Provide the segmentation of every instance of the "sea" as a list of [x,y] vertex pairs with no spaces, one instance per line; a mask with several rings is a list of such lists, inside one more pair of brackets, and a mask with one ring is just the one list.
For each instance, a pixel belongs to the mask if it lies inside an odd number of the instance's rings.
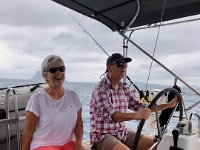
[[[65,82],[64,85],[65,88],[71,89],[75,91],[78,94],[82,104],[82,114],[84,126],[84,133],[83,137],[84,141],[89,139],[90,125],[89,105],[91,98],[91,96],[95,86],[97,83],[77,82]],[[30,84],[34,84],[44,82],[42,81],[28,80],[8,79],[0,79],[0,90],[4,88],[12,87],[22,85]],[[199,102],[200,100],[199,96],[196,95],[191,92],[187,92],[190,90],[186,90],[186,88],[185,87],[183,92],[182,90],[183,99],[184,99],[185,108],[187,108]],[[157,129],[153,128],[149,123],[147,120],[142,130],[145,132],[157,133]],[[126,124],[127,127],[133,130],[136,130],[139,123],[139,121],[127,121]],[[178,120],[178,112],[175,112],[170,122],[169,127],[176,127]],[[200,115],[200,104],[190,110],[186,111],[186,115],[183,116],[188,116],[192,112],[196,112]],[[159,89],[162,90],[165,88],[167,88],[171,86],[155,85],[151,85],[149,90],[155,89]],[[144,84],[142,83],[137,83],[139,88],[144,88]],[[133,88],[130,83],[130,88]],[[195,119],[194,117],[194,121],[196,121]]]

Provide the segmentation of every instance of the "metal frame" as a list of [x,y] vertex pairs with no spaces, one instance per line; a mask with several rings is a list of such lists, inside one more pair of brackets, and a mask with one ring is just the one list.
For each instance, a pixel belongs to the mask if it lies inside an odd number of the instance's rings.
[[134,42],[122,32],[120,31],[116,31],[124,38],[128,40],[126,41],[128,41],[138,49],[154,61],[169,73],[176,78],[190,89],[199,96],[200,96],[200,92],[195,89],[187,83],[177,75],[168,68],[165,66],[159,61],[152,56],[148,53],[142,48]]

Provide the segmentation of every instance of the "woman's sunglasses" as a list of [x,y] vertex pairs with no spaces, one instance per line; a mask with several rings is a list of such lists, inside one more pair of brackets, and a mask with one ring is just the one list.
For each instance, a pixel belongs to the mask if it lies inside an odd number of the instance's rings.
[[64,72],[65,70],[65,66],[61,66],[59,67],[52,67],[48,69],[48,72],[52,73],[56,73],[58,69],[60,72]]

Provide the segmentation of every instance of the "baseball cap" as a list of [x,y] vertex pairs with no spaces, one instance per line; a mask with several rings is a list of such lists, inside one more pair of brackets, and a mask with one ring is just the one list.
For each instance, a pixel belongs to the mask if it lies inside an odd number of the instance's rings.
[[124,58],[121,54],[117,53],[116,53],[112,54],[112,55],[108,57],[106,64],[107,65],[109,65],[119,61],[123,61],[123,62],[127,63],[132,61],[132,59],[128,57]]

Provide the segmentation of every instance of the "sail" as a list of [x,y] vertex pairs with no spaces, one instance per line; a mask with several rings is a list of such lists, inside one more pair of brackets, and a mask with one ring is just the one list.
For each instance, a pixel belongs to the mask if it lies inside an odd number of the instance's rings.
[[130,27],[136,27],[146,25],[150,25],[155,23],[160,22],[162,11],[164,7],[164,11],[162,21],[167,21],[179,18],[196,15],[200,13],[200,0],[137,0],[81,0],[52,0],[62,5],[80,13],[87,16],[97,20],[109,27],[113,31],[126,29],[129,24],[134,17],[137,11],[139,12],[136,19]]

